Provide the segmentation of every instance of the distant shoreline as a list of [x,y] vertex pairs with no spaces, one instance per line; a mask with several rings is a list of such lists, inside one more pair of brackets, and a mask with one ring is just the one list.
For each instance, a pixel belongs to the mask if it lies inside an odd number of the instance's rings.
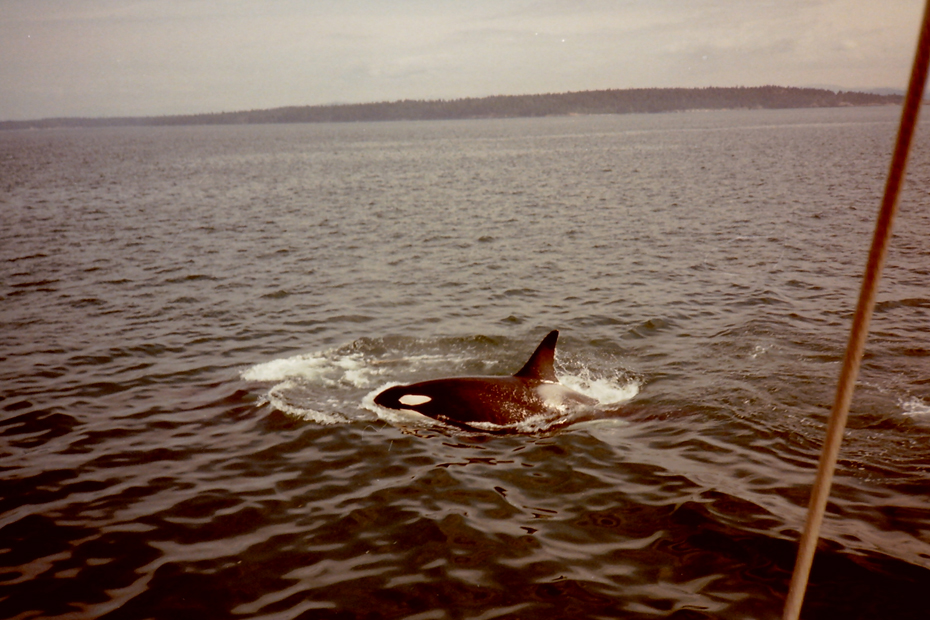
[[505,95],[447,100],[403,100],[388,102],[285,107],[261,110],[166,116],[86,118],[51,118],[22,121],[0,121],[0,130],[83,127],[156,126],[388,121],[407,120],[441,120],[611,114],[653,113],[695,110],[813,108],[889,105],[902,104],[903,95],[773,86],[756,87],[658,88],[583,91],[557,94]]

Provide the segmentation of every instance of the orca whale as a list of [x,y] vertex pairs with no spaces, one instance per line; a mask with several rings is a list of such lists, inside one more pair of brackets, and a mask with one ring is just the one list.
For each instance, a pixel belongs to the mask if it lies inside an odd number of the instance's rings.
[[392,410],[411,411],[460,428],[473,428],[477,424],[486,430],[486,423],[501,426],[511,425],[535,416],[553,417],[559,415],[570,415],[598,405],[597,400],[581,394],[561,384],[556,376],[554,366],[555,348],[559,333],[554,329],[543,339],[525,365],[512,376],[490,376],[447,378],[391,387],[380,392],[374,399],[375,404]]

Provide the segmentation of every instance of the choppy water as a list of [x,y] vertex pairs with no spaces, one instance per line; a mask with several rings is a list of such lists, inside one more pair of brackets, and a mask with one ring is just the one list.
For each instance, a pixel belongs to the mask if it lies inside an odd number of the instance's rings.
[[[0,617],[143,618],[779,618],[896,126],[897,109],[876,108],[382,124],[103,129],[0,133]],[[930,577],[930,215],[930,152],[922,136],[915,152],[804,614],[806,618],[924,618]],[[385,421],[370,400],[385,385],[459,374],[507,374],[518,369],[546,331],[562,330],[558,362],[562,380],[605,402],[622,403],[621,418],[528,435],[492,436]]]

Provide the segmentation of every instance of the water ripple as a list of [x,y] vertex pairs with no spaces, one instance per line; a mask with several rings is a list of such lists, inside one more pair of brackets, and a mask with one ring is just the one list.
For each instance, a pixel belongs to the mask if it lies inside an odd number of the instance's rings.
[[[875,108],[414,123],[2,132],[0,172],[9,188],[0,211],[0,383],[0,610],[5,617],[493,618],[497,617],[776,618],[780,613],[837,374],[894,128],[895,110]],[[930,575],[926,482],[930,470],[926,239],[930,224],[919,190],[930,182],[927,152],[919,139],[896,231],[805,608],[810,617],[923,618]],[[615,405],[616,417],[511,437],[459,432],[431,425],[394,426],[380,419],[365,400],[386,385],[450,375],[508,374],[519,368],[542,333],[563,329],[557,368],[562,379]]]

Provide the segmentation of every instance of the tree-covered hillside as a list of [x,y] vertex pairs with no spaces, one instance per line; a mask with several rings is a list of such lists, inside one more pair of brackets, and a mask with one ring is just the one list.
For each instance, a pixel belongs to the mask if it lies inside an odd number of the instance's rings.
[[882,95],[857,92],[836,92],[821,89],[765,86],[725,88],[661,88],[587,91],[557,94],[517,95],[447,100],[406,100],[390,102],[288,107],[260,110],[174,116],[109,118],[66,118],[1,122],[0,129],[99,126],[130,126],[338,122],[533,117],[578,114],[609,114],[652,113],[704,109],[760,109],[858,106],[900,104],[904,98],[899,95]]

